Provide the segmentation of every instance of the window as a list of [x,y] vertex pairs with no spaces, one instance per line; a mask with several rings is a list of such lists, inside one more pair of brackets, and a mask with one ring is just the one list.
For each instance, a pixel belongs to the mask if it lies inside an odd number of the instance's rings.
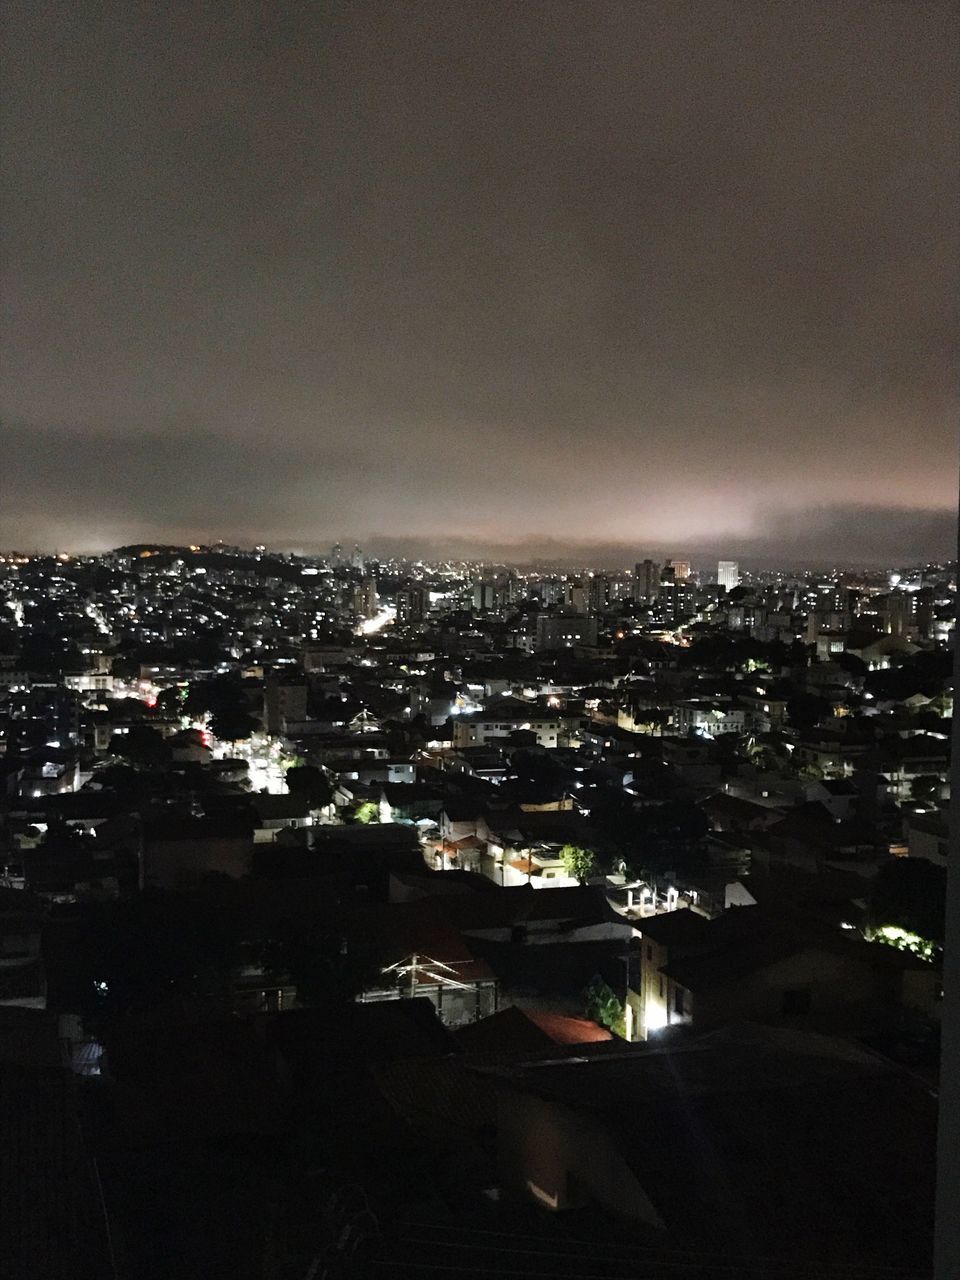
[[648,944],[646,950],[647,960],[652,962],[653,958],[653,946]]
[[659,982],[659,996],[662,1000],[664,997],[664,982],[662,977],[660,977]]
[[809,1013],[812,1005],[812,995],[811,991],[803,989],[787,990],[782,993],[781,1012],[788,1016],[801,1016]]
[[682,1017],[684,1014],[684,989],[677,985],[674,990],[674,1010],[677,1015]]

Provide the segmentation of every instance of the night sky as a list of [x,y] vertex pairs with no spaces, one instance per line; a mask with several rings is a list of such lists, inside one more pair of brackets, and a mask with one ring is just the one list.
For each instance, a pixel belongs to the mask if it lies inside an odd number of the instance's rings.
[[582,556],[612,563],[651,553],[887,561],[948,551],[957,493],[955,302],[958,292],[958,36],[954,4],[721,0],[717,3],[583,0],[193,3],[7,1],[4,10],[3,444],[0,453],[0,546],[94,549],[140,539],[256,541],[293,548],[323,547],[337,536],[394,552]]

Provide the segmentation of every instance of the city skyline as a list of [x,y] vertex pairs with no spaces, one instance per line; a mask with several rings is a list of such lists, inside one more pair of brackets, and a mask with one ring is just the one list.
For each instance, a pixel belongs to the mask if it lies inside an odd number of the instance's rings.
[[3,273],[4,378],[0,545],[97,549],[138,540],[222,539],[321,548],[342,529],[373,545],[583,559],[611,545],[625,562],[644,553],[819,561],[841,548],[852,561],[882,563],[948,554],[955,508],[956,28],[952,6],[760,5],[347,6],[292,12],[242,5],[231,15],[143,11],[108,2],[94,15],[13,3],[7,10],[3,115],[8,253]]

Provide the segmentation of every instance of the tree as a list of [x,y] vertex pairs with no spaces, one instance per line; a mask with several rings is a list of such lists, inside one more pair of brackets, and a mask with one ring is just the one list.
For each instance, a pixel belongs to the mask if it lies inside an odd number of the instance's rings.
[[514,751],[511,757],[511,770],[518,779],[540,786],[549,787],[559,783],[563,775],[563,769],[544,750],[533,750],[521,747]]
[[614,991],[598,974],[593,977],[584,992],[585,1010],[588,1017],[606,1027],[621,1037],[625,1037],[625,1008]]
[[273,969],[277,976],[289,976],[296,985],[298,1000],[304,1004],[317,1004],[329,1002],[351,1005],[363,991],[376,984],[380,977],[380,966],[376,961],[372,943],[349,942],[339,934],[314,930],[305,932],[297,931],[279,938],[275,946],[274,963],[267,962],[267,967]]
[[580,884],[585,884],[595,867],[596,863],[595,857],[592,851],[570,844],[565,844],[561,850],[561,857],[568,874],[576,877]]
[[824,779],[824,772],[821,767],[811,762],[800,767],[798,771],[798,777],[804,781],[820,781]]
[[895,858],[883,864],[874,879],[868,904],[867,925],[875,935],[885,928],[895,927],[938,945],[943,944],[946,889],[946,870],[923,858]]
[[260,722],[246,711],[239,708],[224,708],[212,712],[210,725],[212,734],[222,741],[236,741],[249,739],[260,727]]
[[179,686],[175,685],[163,689],[157,696],[155,709],[158,714],[178,717],[186,712],[186,700],[188,696],[188,688],[184,685]]
[[313,807],[324,808],[331,803],[333,796],[333,789],[325,773],[315,766],[295,766],[287,770],[285,777],[288,789],[293,794],[303,795]]
[[371,801],[367,801],[360,804],[355,813],[355,819],[358,823],[365,824],[375,823],[379,822],[379,805]]
[[123,797],[125,803],[138,804],[149,799],[161,781],[156,775],[136,769],[128,764],[114,764],[95,770],[90,782],[103,790],[112,791]]
[[636,721],[641,731],[651,734],[658,734],[662,737],[664,728],[669,725],[672,715],[671,711],[667,708],[651,708],[637,714]]
[[812,730],[832,714],[831,704],[826,699],[804,691],[798,691],[788,699],[786,710],[791,725],[800,732]]
[[131,726],[125,734],[112,734],[110,745],[111,754],[122,757],[133,764],[148,768],[157,768],[169,762],[171,757],[171,749],[158,730],[144,724],[136,724]]

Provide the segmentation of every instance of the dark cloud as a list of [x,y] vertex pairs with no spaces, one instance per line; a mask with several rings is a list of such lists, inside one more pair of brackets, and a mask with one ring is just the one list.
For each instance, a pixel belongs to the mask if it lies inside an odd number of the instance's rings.
[[[841,563],[868,568],[890,567],[937,558],[953,558],[957,549],[957,512],[878,507],[814,508],[771,514],[769,521],[754,537],[742,538],[718,528],[713,538],[682,543],[649,541],[640,548],[640,554],[661,560],[687,558],[708,575],[715,572],[717,560],[733,557],[749,567],[822,567]],[[583,540],[532,538],[498,544],[479,543],[461,539],[405,540],[374,538],[372,546],[411,557],[445,555],[467,559],[482,558],[510,564],[548,563],[616,568],[634,565],[639,553],[636,543]]]
[[[13,0],[5,8],[4,126],[6,242],[2,298],[6,443],[0,469],[0,542],[90,544],[129,528],[147,536],[242,536],[318,545],[340,535],[501,546],[532,540],[698,546],[721,539],[788,555],[812,509],[938,511],[956,502],[957,29],[952,3],[717,2],[382,3],[56,6]],[[927,517],[852,526],[832,554],[861,554],[896,527],[906,559]]]
[[[418,474],[422,464],[416,454],[393,456],[391,467],[368,468],[362,442],[327,456],[316,442],[309,452],[291,456],[280,442],[273,448],[205,434],[165,432],[117,438],[18,428],[6,432],[5,501],[0,513],[0,546],[52,546],[94,550],[137,541],[162,538],[251,543],[264,539],[277,547],[307,551],[326,550],[330,542],[304,532],[316,527],[354,530],[372,553],[412,557],[486,558],[507,563],[550,562],[614,567],[630,565],[641,555],[692,558],[707,569],[716,558],[737,557],[752,565],[845,563],[890,565],[952,555],[956,544],[956,510],[853,505],[798,507],[793,501],[761,507],[748,535],[720,514],[708,531],[664,538],[654,533],[640,541],[569,534],[526,534],[521,521],[500,523],[492,534],[469,529],[476,496],[467,486],[452,483],[440,494]],[[499,511],[506,505],[519,508],[526,494],[526,485],[497,484],[493,471],[501,462],[494,456],[480,464],[481,492]],[[359,529],[353,483],[357,474],[365,474],[364,494],[380,503],[380,519]],[[420,497],[422,512],[418,522],[395,520],[393,496],[398,490]]]

